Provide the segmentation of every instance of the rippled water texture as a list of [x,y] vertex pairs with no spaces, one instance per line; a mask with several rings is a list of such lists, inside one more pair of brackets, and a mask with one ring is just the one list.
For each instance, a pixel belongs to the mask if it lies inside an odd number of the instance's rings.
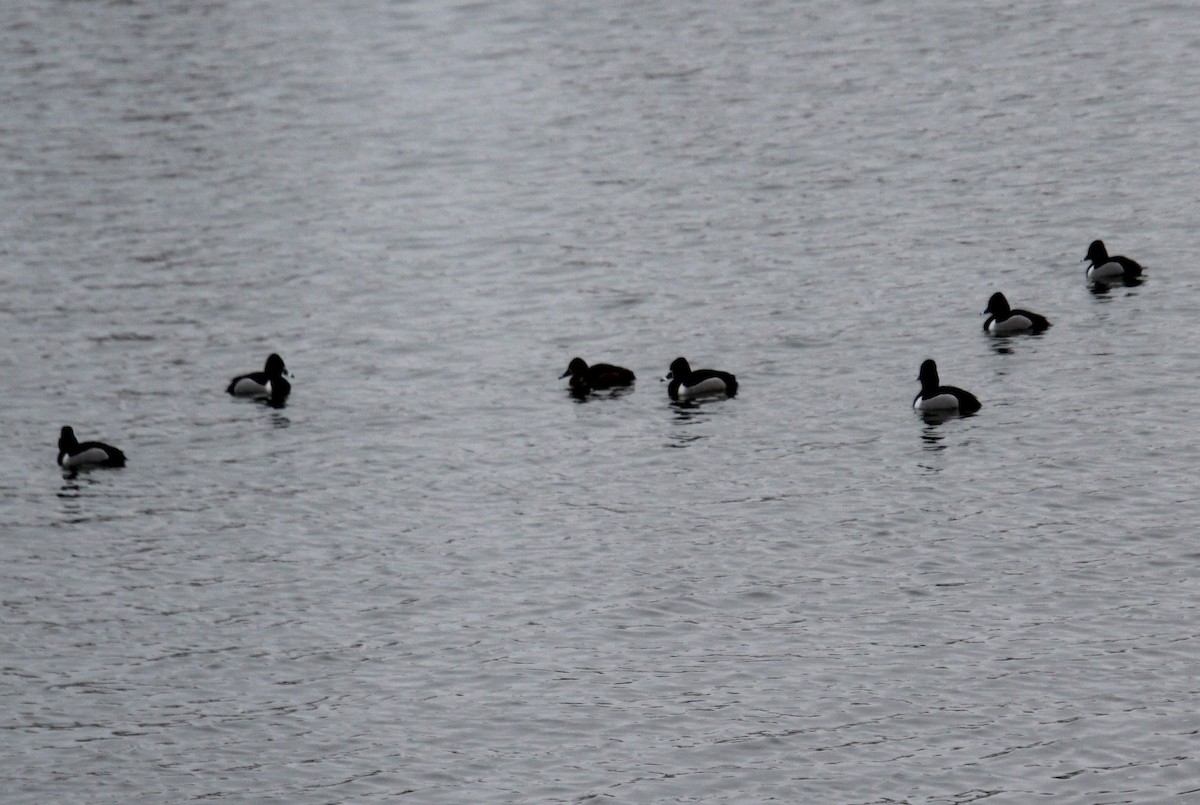
[[[0,24],[0,313],[6,460],[0,468],[0,746],[4,802],[466,802],[1157,803],[1200,799],[1196,728],[1198,486],[1195,155],[1200,149],[1200,31],[1190,4],[749,3],[114,2],[14,1]],[[925,423],[910,408],[924,358],[984,402],[978,416]],[[673,406],[658,380],[675,357],[738,374],[737,398]],[[258,369],[273,350],[287,359],[295,390],[280,410],[223,394],[230,377]],[[123,448],[128,467],[64,475],[53,459],[61,426]],[[559,376],[574,355],[633,368],[632,391],[573,399]],[[1054,322],[1042,336],[990,340],[978,315],[994,290]],[[1089,289],[1081,259],[1095,237],[1148,267],[1141,286]]]

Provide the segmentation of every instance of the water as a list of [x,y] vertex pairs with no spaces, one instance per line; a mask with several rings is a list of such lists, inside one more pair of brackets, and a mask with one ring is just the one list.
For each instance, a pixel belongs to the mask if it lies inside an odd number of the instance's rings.
[[[0,398],[9,437],[0,483],[4,801],[569,802],[1159,802],[1200,797],[1195,740],[1197,437],[1193,422],[1199,357],[1190,251],[1197,225],[1189,157],[1200,144],[1200,40],[1190,5],[764,3],[471,4],[69,3],[18,0],[1,29],[0,209]],[[979,416],[926,425],[909,408],[923,358],[984,400]],[[675,356],[739,374],[737,399],[673,407],[658,380]],[[574,401],[558,378],[572,356],[629,365],[639,376],[633,393]],[[297,377],[289,405],[275,410],[223,395],[228,377],[256,369],[277,350]],[[65,477],[53,462],[61,425],[125,449],[129,467]],[[1079,260],[1094,237],[1148,266],[1144,285],[1092,293]],[[977,315],[994,289],[1055,322],[1044,336],[990,341]]]

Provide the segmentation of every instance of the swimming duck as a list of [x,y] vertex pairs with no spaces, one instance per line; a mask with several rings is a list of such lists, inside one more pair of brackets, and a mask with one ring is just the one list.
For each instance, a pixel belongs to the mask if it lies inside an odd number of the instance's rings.
[[112,446],[94,441],[79,443],[71,426],[64,426],[61,430],[58,448],[57,464],[65,468],[73,468],[85,466],[125,467],[126,457],[122,451]]
[[635,374],[629,369],[604,363],[589,366],[581,357],[572,359],[567,369],[560,377],[564,378],[570,376],[569,387],[575,392],[586,393],[592,390],[601,390],[631,385],[635,380]]
[[921,391],[913,400],[913,408],[920,411],[937,412],[957,412],[967,414],[980,410],[981,404],[974,395],[957,387],[940,385],[937,367],[934,360],[928,359],[921,364],[918,380],[921,384]]
[[1001,292],[996,292],[991,297],[983,313],[990,314],[983,324],[983,329],[991,334],[1002,335],[1024,332],[1039,333],[1050,327],[1051,323],[1043,316],[1020,309],[1011,309],[1007,300]]
[[1089,280],[1103,280],[1120,279],[1131,280],[1140,276],[1143,271],[1142,266],[1135,261],[1127,257],[1118,255],[1109,256],[1102,240],[1096,240],[1091,243],[1084,260],[1091,262],[1085,274]]
[[727,372],[710,369],[692,370],[686,358],[678,357],[671,363],[669,373],[662,379],[669,382],[668,393],[672,399],[684,400],[707,395],[724,395],[728,397],[734,397],[738,389],[738,383],[735,376]]
[[250,373],[232,378],[227,388],[227,393],[236,396],[266,399],[273,403],[282,403],[290,393],[291,385],[287,378],[289,376],[283,360],[278,354],[273,353],[267,358],[263,371]]

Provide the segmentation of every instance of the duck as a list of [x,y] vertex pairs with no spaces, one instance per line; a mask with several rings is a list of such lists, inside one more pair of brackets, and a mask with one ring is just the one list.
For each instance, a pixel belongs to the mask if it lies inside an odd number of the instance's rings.
[[1102,240],[1094,240],[1090,245],[1084,260],[1091,262],[1086,271],[1086,275],[1089,280],[1104,280],[1117,279],[1132,280],[1140,276],[1143,271],[1142,266],[1135,261],[1127,257],[1119,255],[1109,255]]
[[278,354],[272,353],[266,360],[263,371],[245,374],[233,378],[227,388],[227,393],[240,397],[249,397],[268,400],[273,403],[282,403],[290,393],[291,385],[287,378],[289,376],[283,360]]
[[672,400],[685,400],[701,396],[714,395],[735,396],[738,389],[738,383],[734,375],[727,372],[710,369],[692,370],[687,359],[679,356],[671,363],[669,372],[662,380],[669,381],[668,394]]
[[1005,296],[1000,292],[996,292],[991,296],[983,314],[990,314],[983,324],[983,331],[996,335],[1005,335],[1024,332],[1039,333],[1050,327],[1051,323],[1043,316],[1020,309],[1011,309]]
[[65,468],[74,468],[86,466],[117,467],[125,467],[126,457],[122,451],[112,446],[99,442],[91,441],[80,443],[76,437],[72,427],[64,426],[61,430],[58,448],[57,464]]
[[917,380],[921,383],[921,390],[913,400],[913,408],[920,411],[933,412],[955,412],[969,414],[980,410],[982,404],[973,394],[957,387],[940,385],[938,370],[934,360],[928,359],[922,363]]
[[600,363],[590,366],[580,357],[576,357],[571,360],[567,369],[559,378],[571,377],[568,386],[575,392],[586,393],[592,390],[602,390],[632,385],[636,378],[634,372],[626,368],[604,363]]

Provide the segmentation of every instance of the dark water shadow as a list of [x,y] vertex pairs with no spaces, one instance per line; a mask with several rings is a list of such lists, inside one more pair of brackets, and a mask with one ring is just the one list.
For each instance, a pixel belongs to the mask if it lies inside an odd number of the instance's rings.
[[997,355],[1011,355],[1015,353],[1011,343],[1007,339],[1007,337],[993,337],[989,339],[990,341],[989,346]]
[[932,423],[927,420],[921,432],[922,448],[928,451],[938,451],[945,450],[948,446],[944,443],[945,435],[941,428],[941,423]]
[[678,449],[687,447],[708,437],[704,434],[694,433],[693,434],[681,435],[675,437],[665,445],[667,448]]
[[920,439],[924,444],[920,445],[926,450],[936,451],[941,450],[946,450],[946,434],[942,433],[942,426],[926,424],[920,431]]
[[287,406],[287,394],[281,399],[275,399],[263,397],[240,397],[229,395],[234,404],[247,405],[269,409],[271,424],[277,428],[285,428],[291,425],[291,420],[280,412]]
[[1089,291],[1093,296],[1101,298],[1108,297],[1111,292],[1114,288],[1135,288],[1142,285],[1145,281],[1146,277],[1136,277],[1107,281],[1101,280],[1089,281]]
[[[120,471],[126,467],[108,467],[97,464],[93,465],[84,465],[61,468],[64,485],[58,497],[79,497],[78,492],[82,490],[78,483],[65,483],[67,482],[86,481],[94,473]],[[76,491],[74,495],[64,495],[68,489]],[[96,483],[95,478],[89,483]]]
[[714,397],[682,401],[678,400],[669,402],[670,407],[674,414],[677,421],[684,422],[698,421],[716,413],[716,409],[708,410],[715,404],[723,402],[728,398]]
[[104,480],[108,473],[120,471],[125,467],[106,467],[98,465],[86,465],[81,467],[63,468],[62,474],[63,482],[56,495],[61,504],[61,523],[74,524],[93,521],[97,517],[87,509],[85,502],[99,494],[103,496],[105,489]]
[[586,403],[592,401],[617,399],[630,395],[634,391],[635,385],[630,385],[600,390],[573,388],[567,388],[567,395],[577,403]]
[[75,523],[87,521],[82,504],[83,491],[81,486],[76,481],[78,476],[77,472],[72,472],[69,477],[64,473],[64,482],[57,495],[61,502],[61,516],[63,521],[67,523]]
[[231,400],[237,404],[243,404],[266,407],[271,409],[280,410],[286,407],[289,395],[284,395],[278,398],[259,396],[240,396],[228,395]]
[[934,411],[914,409],[914,414],[928,425],[940,425],[950,421],[962,419],[968,419],[976,416],[978,412],[963,413],[956,410],[942,411]]
[[63,472],[64,483],[57,494],[58,497],[64,499],[76,499],[80,497],[82,493],[82,489],[78,481],[78,470],[72,470]]
[[1035,333],[1028,332],[997,335],[987,334],[990,350],[999,355],[1009,355],[1016,354],[1014,346],[1024,340],[1035,341],[1044,337],[1046,331]]
[[[717,396],[683,401],[677,400],[669,402],[669,409],[673,415],[674,424],[691,427],[710,420],[720,412],[719,403],[724,402],[729,398]],[[708,436],[691,431],[686,434],[682,433],[674,434],[666,446],[674,448],[683,448]]]
[[949,446],[944,443],[945,437],[942,427],[953,420],[968,419],[976,415],[976,412],[966,414],[955,411],[926,411],[914,410],[914,414],[922,421],[923,425],[920,436],[925,450],[934,451],[944,450]]

